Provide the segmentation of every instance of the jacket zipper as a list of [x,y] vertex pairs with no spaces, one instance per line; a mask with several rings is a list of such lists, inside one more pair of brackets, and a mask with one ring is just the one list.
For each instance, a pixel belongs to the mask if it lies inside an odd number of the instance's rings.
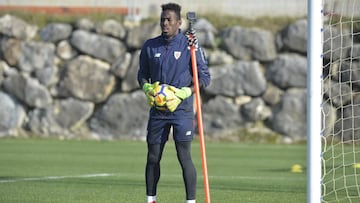
[[160,69],[161,73],[161,81],[165,82],[163,78],[163,65],[165,62],[165,60],[166,62],[168,58],[169,46],[169,42],[164,42],[166,43],[165,50],[166,50],[164,58],[162,61],[161,66],[161,71]]

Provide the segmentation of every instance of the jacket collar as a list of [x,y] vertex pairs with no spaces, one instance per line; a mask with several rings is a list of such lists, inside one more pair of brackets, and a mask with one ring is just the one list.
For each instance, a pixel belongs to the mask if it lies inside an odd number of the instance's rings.
[[182,33],[181,29],[179,29],[178,34],[174,36],[174,37],[169,40],[167,40],[162,34],[161,36],[164,42],[168,44],[170,44],[170,43],[178,41],[181,37]]

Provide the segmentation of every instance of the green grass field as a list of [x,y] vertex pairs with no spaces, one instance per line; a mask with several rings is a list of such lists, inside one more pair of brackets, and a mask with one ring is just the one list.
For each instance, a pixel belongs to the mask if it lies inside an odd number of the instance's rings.
[[[0,202],[55,202],[63,203],[72,202],[96,202],[141,203],[145,202],[144,170],[146,153],[146,143],[142,142],[122,141],[63,141],[47,139],[0,139]],[[246,203],[257,202],[276,203],[287,202],[306,202],[306,173],[293,173],[289,170],[293,164],[306,165],[306,145],[286,145],[223,143],[207,142],[206,146],[211,197],[212,203],[223,203],[242,202]],[[162,175],[158,187],[157,202],[170,203],[184,203],[184,190],[180,168],[177,160],[173,142],[171,140],[166,146],[162,162]],[[194,141],[192,151],[194,161],[198,171],[198,187],[197,202],[204,202],[204,194],[199,143]]]

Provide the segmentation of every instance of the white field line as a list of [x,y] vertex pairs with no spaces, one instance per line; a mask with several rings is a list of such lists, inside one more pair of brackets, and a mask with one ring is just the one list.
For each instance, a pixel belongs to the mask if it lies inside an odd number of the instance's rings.
[[88,174],[82,175],[64,176],[50,176],[38,177],[22,178],[8,179],[0,180],[0,183],[9,183],[20,182],[35,181],[54,180],[63,179],[82,178],[87,178],[104,177],[115,176],[115,174],[105,173],[100,173],[98,174]]
[[[0,180],[0,184],[5,183],[27,182],[32,181],[39,181],[56,180],[65,179],[86,178],[107,177],[115,176],[138,177],[143,177],[144,175],[135,174],[127,173],[98,173],[96,174],[72,175],[66,176],[50,176],[38,177],[20,178],[6,179]],[[293,177],[268,177],[258,176],[260,177],[252,176],[209,176],[210,179],[236,180],[265,180],[263,179],[270,180],[283,180],[287,181],[292,180],[299,180],[306,179],[305,175],[300,177],[299,176]],[[164,174],[161,176],[166,177],[181,177],[181,175],[168,174]]]

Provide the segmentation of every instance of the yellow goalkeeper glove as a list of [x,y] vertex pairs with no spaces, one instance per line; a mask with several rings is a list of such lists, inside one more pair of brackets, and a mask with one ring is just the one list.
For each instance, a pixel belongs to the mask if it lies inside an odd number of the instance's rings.
[[169,86],[168,89],[174,92],[175,96],[176,96],[182,100],[183,100],[191,96],[192,93],[191,88],[187,87],[185,87],[179,88],[181,89],[171,86]]
[[142,89],[144,92],[146,96],[148,103],[149,106],[152,107],[154,106],[154,99],[155,101],[154,96],[155,96],[153,90],[158,86],[159,86],[160,83],[158,82],[156,82],[152,84],[148,83],[144,83]]
[[166,104],[169,111],[174,112],[177,108],[178,106],[182,101],[183,100],[191,96],[192,92],[190,88],[188,87],[182,87],[181,89],[171,86],[169,86],[168,89],[175,93],[173,94],[175,95],[168,95],[166,98],[167,103]]
[[176,96],[174,95],[176,94],[170,94],[172,95],[167,95],[166,100],[166,105],[168,110],[172,112],[174,112],[178,106],[181,102],[182,100]]

